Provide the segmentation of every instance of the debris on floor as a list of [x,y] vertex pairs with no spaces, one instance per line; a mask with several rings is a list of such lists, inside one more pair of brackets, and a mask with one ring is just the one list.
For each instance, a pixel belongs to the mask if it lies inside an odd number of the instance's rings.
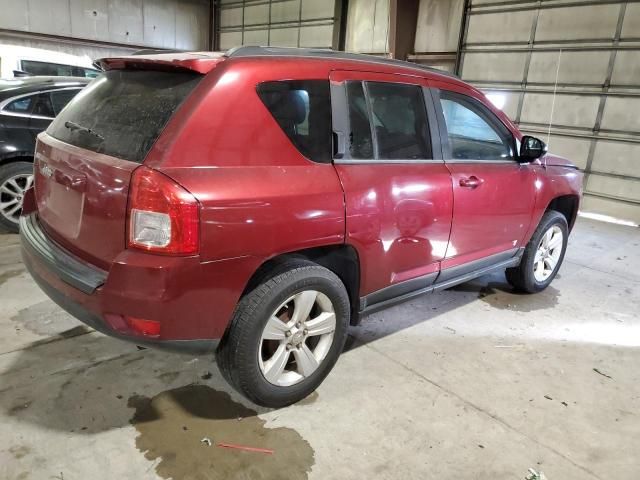
[[273,454],[274,450],[261,448],[233,444],[221,443],[217,444],[218,447],[235,449],[247,451],[254,452],[269,454]]
[[207,437],[205,437],[201,439],[201,443],[206,444],[208,446],[212,446],[212,440]]
[[529,468],[527,476],[526,475],[525,480],[548,480],[546,476],[542,471],[538,472],[532,468]]
[[600,375],[610,379],[614,379],[611,376],[604,373],[598,369],[596,368],[592,368],[594,369],[592,370]]

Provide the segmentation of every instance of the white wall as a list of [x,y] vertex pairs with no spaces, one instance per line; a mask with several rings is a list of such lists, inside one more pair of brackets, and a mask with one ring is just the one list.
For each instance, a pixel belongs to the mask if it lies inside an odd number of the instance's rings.
[[387,53],[389,49],[388,35],[389,29],[389,0],[350,0],[349,3],[345,46],[347,51],[362,53]]
[[[209,50],[209,2],[205,0],[0,0],[0,29],[37,33],[149,47],[200,50]],[[22,45],[33,46],[23,42],[18,43]]]

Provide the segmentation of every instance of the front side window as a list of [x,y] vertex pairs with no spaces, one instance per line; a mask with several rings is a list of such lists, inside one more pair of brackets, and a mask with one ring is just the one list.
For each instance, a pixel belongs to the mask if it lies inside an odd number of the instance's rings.
[[513,137],[506,127],[487,109],[482,107],[475,99],[456,93],[440,91],[440,102],[447,129],[449,145],[452,159],[462,160],[466,159],[481,160],[514,160],[513,147]]
[[257,93],[261,100],[284,132],[300,153],[311,160],[323,163],[331,162],[331,147],[332,143],[331,126],[331,109],[329,89],[329,84],[327,80],[296,80],[294,81],[277,81],[260,83],[257,87]]

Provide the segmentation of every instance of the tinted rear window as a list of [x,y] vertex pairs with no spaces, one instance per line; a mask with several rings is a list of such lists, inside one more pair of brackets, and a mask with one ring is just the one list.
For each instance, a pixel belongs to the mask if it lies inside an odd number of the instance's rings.
[[48,134],[61,141],[86,149],[127,160],[141,163],[144,159],[172,115],[201,79],[201,75],[192,73],[174,72],[113,70],[106,72],[87,87],[69,103],[47,130]]
[[278,81],[261,83],[257,88],[258,95],[284,132],[302,154],[313,161],[320,162],[330,162],[332,141],[331,134],[331,106],[328,80],[303,80],[299,81]]

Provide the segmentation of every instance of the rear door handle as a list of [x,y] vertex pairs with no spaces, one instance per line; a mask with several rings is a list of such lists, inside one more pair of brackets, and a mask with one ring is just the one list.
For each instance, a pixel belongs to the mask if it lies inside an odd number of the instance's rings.
[[475,176],[471,176],[467,178],[461,178],[458,184],[462,187],[474,189],[480,186],[483,182],[483,180]]

